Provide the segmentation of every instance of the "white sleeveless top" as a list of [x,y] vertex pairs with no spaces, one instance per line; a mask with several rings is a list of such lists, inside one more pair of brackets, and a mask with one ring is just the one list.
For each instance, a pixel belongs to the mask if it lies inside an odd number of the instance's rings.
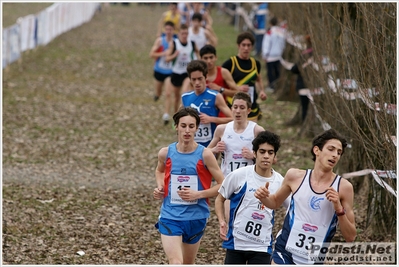
[[205,29],[202,27],[199,28],[199,31],[196,35],[193,31],[193,27],[189,27],[188,36],[189,40],[194,41],[196,45],[198,50],[199,50],[204,46],[206,45],[207,41],[207,39],[205,33]]
[[194,51],[193,42],[189,40],[185,46],[183,46],[178,38],[176,38],[175,40],[174,38],[175,47],[179,52],[178,56],[173,60],[172,67],[172,72],[176,74],[182,74],[187,72],[186,68],[187,68],[188,63],[192,61],[193,59],[197,59],[195,54]]
[[231,172],[241,167],[255,164],[251,158],[250,160],[246,159],[242,156],[242,148],[247,147],[252,152],[252,142],[255,137],[254,134],[254,130],[256,123],[252,121],[248,121],[248,124],[244,132],[238,134],[234,130],[234,123],[233,121],[226,124],[225,130],[221,140],[225,142],[226,145],[226,149],[223,153],[222,157],[221,169],[225,177]]
[[[311,186],[310,179],[313,170],[308,169],[304,178],[300,186],[292,196],[290,206],[286,216],[290,217],[285,219],[281,235],[276,242],[276,247],[281,248],[285,247],[286,251],[292,254],[293,260],[296,264],[313,264],[314,262],[308,260],[309,251],[306,249],[310,242],[320,245],[326,242],[330,242],[336,231],[338,221],[333,204],[326,197],[325,192],[315,192]],[[331,187],[338,192],[341,178],[338,174],[331,183]]]

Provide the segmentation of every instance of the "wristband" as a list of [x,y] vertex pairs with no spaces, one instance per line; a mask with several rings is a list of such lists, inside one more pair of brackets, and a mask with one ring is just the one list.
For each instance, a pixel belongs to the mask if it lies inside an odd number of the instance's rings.
[[225,91],[225,88],[221,87],[219,91],[221,94]]
[[346,214],[346,212],[344,208],[343,207],[341,212],[335,212],[337,216],[341,216]]

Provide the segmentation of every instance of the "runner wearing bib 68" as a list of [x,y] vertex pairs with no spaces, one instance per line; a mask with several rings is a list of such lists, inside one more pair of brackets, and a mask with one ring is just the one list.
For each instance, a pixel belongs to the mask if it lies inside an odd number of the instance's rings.
[[[181,98],[184,107],[191,107],[197,110],[201,120],[199,127],[195,135],[194,140],[198,143],[206,147],[208,146],[212,139],[217,124],[227,123],[232,120],[232,114],[223,97],[221,94],[213,90],[206,88],[207,64],[201,60],[192,60],[187,67],[187,71],[190,82],[194,90],[183,94]],[[227,116],[223,118],[218,117],[219,111],[221,111]]]
[[[272,167],[275,156],[280,146],[280,138],[275,134],[268,131],[261,131],[252,143],[256,161],[255,165],[243,167],[235,170],[228,175],[223,182],[219,190],[219,194],[215,202],[215,209],[218,217],[220,228],[220,237],[224,240],[222,247],[226,249],[225,264],[270,264],[272,250],[273,238],[272,231],[274,223],[274,211],[264,206],[254,195],[255,190],[267,182],[270,184],[269,188],[271,192],[276,192],[283,182],[283,177],[277,172]],[[230,200],[229,217],[227,221],[225,217],[226,212],[224,203],[228,198]],[[289,204],[289,198],[283,203],[286,208]]]
[[286,197],[292,193],[292,199],[284,221],[281,233],[277,238],[272,257],[272,263],[279,264],[306,264],[323,263],[311,261],[310,256],[318,256],[309,253],[312,244],[328,246],[332,239],[338,226],[343,236],[347,242],[354,242],[356,235],[355,219],[353,209],[354,192],[352,184],[345,179],[334,173],[333,169],[339,161],[347,145],[346,140],[338,133],[334,129],[330,129],[315,137],[313,141],[311,153],[315,162],[313,170],[288,169],[281,188],[274,194],[268,189],[268,184],[259,188],[254,195],[267,207],[273,209],[279,207]]

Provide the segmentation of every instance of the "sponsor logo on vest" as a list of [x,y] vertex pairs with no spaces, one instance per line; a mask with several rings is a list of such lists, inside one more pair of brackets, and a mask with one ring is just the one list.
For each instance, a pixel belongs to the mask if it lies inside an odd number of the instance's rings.
[[255,212],[250,216],[255,220],[262,220],[266,217],[262,214],[260,214],[256,212]]
[[243,159],[242,154],[234,154],[232,155],[233,159],[242,159],[242,157]]
[[178,182],[188,182],[190,179],[190,177],[188,176],[178,176],[177,179]]
[[307,232],[315,232],[319,229],[318,228],[317,226],[306,223],[302,225],[302,229]]
[[309,205],[313,211],[319,211],[321,209],[320,205],[320,201],[324,200],[324,197],[322,197],[312,196],[309,201]]
[[252,139],[250,138],[245,138],[244,136],[240,136],[240,139],[243,141],[252,141]]

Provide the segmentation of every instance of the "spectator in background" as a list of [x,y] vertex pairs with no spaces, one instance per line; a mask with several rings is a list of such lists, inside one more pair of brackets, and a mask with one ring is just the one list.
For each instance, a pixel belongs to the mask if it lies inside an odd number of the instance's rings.
[[256,7],[255,15],[254,19],[254,23],[255,45],[255,55],[256,57],[260,57],[262,53],[262,46],[263,38],[266,32],[266,28],[268,9],[268,3],[259,3]]
[[303,74],[300,72],[303,72],[306,67],[310,65],[313,60],[313,53],[311,41],[309,34],[305,37],[306,41],[307,49],[301,52],[301,59],[299,63],[294,64],[290,70],[292,73],[297,74],[296,86],[296,90],[299,95],[300,99],[302,119],[302,123],[305,121],[309,104],[309,99],[307,95],[303,95],[298,92],[302,89],[308,88],[307,87],[303,78]]
[[288,62],[281,58],[280,62],[284,67],[286,69],[297,75],[296,84],[296,90],[300,98],[301,114],[302,123],[305,121],[307,114],[309,103],[310,101],[306,93],[301,93],[302,89],[307,89],[307,86],[303,77],[303,73],[306,68],[313,63],[313,52],[311,40],[309,34],[305,38],[307,49],[301,52],[300,60],[296,63]]
[[278,19],[274,16],[270,21],[271,27],[267,31],[263,39],[262,48],[262,58],[266,61],[267,75],[269,83],[267,91],[271,92],[275,91],[276,82],[280,76],[280,67],[281,69],[280,58],[281,58],[285,48],[285,44],[286,40],[285,35],[285,29],[281,28],[278,24]]

